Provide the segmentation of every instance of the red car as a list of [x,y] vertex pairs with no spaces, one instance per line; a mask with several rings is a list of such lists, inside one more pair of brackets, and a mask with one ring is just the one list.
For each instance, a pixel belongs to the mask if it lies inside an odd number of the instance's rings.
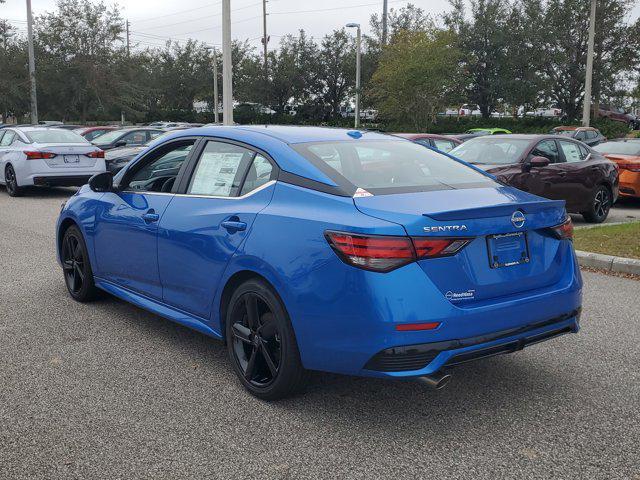
[[85,138],[86,140],[90,142],[101,135],[112,130],[116,130],[120,127],[114,126],[95,126],[93,127],[84,127],[75,129],[74,131]]
[[447,136],[434,134],[420,133],[400,133],[395,135],[412,141],[419,144],[447,153],[457,146],[461,144],[461,140]]
[[524,191],[547,198],[557,200],[565,200],[567,212],[580,214],[590,223],[601,223],[607,218],[610,208],[617,199],[619,191],[618,168],[616,164],[588,146],[576,140],[555,135],[519,135],[498,135],[478,137],[469,140],[454,149],[452,155],[477,166],[496,176],[498,180]]

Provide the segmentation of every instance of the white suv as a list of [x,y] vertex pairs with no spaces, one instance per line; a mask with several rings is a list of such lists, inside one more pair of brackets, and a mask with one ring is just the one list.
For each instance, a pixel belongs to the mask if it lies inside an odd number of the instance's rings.
[[104,152],[73,131],[39,126],[31,127],[9,128],[0,129],[0,184],[4,184],[10,196],[20,196],[24,191],[24,186],[80,186],[86,183],[92,175],[106,171],[104,156]]

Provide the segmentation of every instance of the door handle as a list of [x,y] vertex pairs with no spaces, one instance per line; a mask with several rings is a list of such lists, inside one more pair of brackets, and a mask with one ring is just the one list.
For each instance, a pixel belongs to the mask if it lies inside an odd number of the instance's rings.
[[245,222],[229,220],[227,221],[223,221],[221,224],[222,227],[229,231],[229,233],[233,233],[237,231],[242,231],[246,230],[247,226]]
[[143,220],[147,223],[151,223],[156,222],[158,221],[160,217],[159,214],[152,212],[148,212],[142,215]]

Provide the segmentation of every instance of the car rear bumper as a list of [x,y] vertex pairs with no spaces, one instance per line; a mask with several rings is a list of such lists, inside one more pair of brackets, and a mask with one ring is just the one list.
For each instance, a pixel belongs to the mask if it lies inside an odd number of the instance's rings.
[[103,159],[97,159],[96,163],[91,166],[70,166],[64,167],[58,166],[54,167],[50,166],[43,160],[30,160],[21,162],[14,165],[19,186],[30,186],[34,185],[51,186],[79,186],[84,185],[91,176],[106,171],[105,164]]
[[[320,305],[304,302],[304,309],[290,308],[290,313],[298,341],[304,366],[309,369],[364,376],[400,378],[426,375],[437,371],[455,357],[477,351],[479,357],[518,350],[527,345],[564,333],[577,332],[579,327],[579,313],[582,302],[582,279],[570,242],[564,242],[557,258],[562,274],[550,284],[536,288],[489,299],[465,303],[450,302],[416,263],[385,274],[352,271],[353,278],[326,280],[322,282],[323,288],[319,293],[324,300]],[[376,367],[373,361],[383,351],[396,348],[400,352],[416,349],[415,345],[428,346],[418,348],[424,356],[413,363],[407,358],[398,360],[395,369],[391,360],[386,368]],[[399,331],[397,326],[402,324],[436,322],[440,325],[433,330]],[[496,347],[497,351],[479,352]]]
[[431,374],[443,368],[451,367],[471,361],[501,354],[516,352],[528,346],[548,340],[567,333],[575,333],[579,330],[580,308],[567,314],[542,322],[480,336],[446,341],[392,348],[379,352],[368,361],[364,368],[375,374],[396,377],[411,377]]

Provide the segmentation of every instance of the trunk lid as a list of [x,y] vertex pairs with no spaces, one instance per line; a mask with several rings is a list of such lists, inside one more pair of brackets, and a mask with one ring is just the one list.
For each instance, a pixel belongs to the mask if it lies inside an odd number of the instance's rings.
[[[429,237],[465,237],[474,239],[454,256],[421,260],[418,263],[430,279],[451,302],[461,307],[496,298],[551,285],[559,281],[566,259],[562,254],[563,244],[544,229],[563,223],[566,216],[563,201],[551,201],[508,187],[498,187],[384,195],[354,198],[355,205],[362,213],[402,225],[410,236]],[[521,250],[528,252],[528,260],[523,257],[522,263],[496,267],[496,259],[500,262],[514,252],[519,255]],[[520,214],[524,215],[524,224],[520,226]]]
[[100,150],[91,144],[83,143],[74,144],[66,143],[34,143],[31,147],[35,150],[54,153],[56,156],[52,158],[44,159],[48,166],[54,168],[89,168],[93,167],[98,159],[86,156],[91,152]]

